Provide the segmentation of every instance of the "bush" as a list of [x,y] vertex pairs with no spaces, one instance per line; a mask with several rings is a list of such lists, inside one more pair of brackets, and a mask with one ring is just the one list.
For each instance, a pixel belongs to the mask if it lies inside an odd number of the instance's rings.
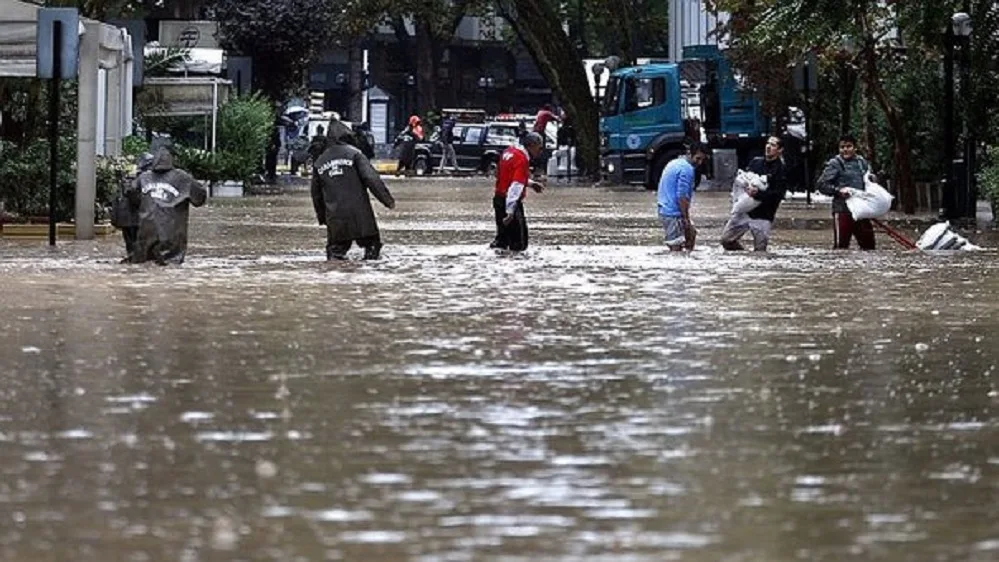
[[215,159],[220,173],[226,176],[218,179],[250,181],[262,166],[274,124],[275,117],[270,103],[258,93],[231,100],[220,108],[218,118],[218,153]]
[[123,138],[122,151],[123,155],[129,157],[133,160],[138,156],[149,151],[150,147],[149,143],[139,136],[134,135]]
[[125,156],[117,157],[102,157],[98,156],[96,164],[96,178],[95,221],[103,221],[110,218],[109,209],[112,202],[117,196],[126,178],[134,169],[133,159]]
[[987,152],[987,163],[982,169],[978,176],[981,195],[993,204],[993,208],[999,205],[999,146],[989,146]]
[[[45,139],[37,139],[22,148],[8,142],[0,142],[0,151],[4,155],[0,159],[0,198],[4,203],[6,211],[25,219],[32,218],[49,218],[49,142]],[[63,222],[73,219],[75,212],[76,171],[74,163],[76,154],[76,138],[59,138],[60,165],[57,175],[57,188],[55,214],[57,221]],[[98,221],[106,218],[106,209],[119,191],[119,178],[124,176],[130,168],[128,159],[98,158],[95,206],[95,216]]]
[[[47,139],[36,139],[21,147],[9,142],[0,141],[0,149],[3,155],[0,159],[0,198],[4,203],[6,211],[24,218],[35,217],[48,217],[49,211],[50,172],[49,167],[49,143]],[[76,181],[74,165],[76,148],[75,138],[64,138],[59,139],[60,164],[57,175],[57,188],[55,214],[57,221],[67,221],[75,215],[75,189]]]

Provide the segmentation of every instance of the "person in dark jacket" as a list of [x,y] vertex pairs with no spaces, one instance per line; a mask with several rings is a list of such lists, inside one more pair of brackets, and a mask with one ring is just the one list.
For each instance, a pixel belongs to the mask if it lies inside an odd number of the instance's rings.
[[747,231],[753,235],[755,251],[767,251],[773,221],[777,211],[786,194],[787,186],[786,166],[783,160],[783,142],[777,137],[769,137],[765,149],[765,156],[754,158],[747,167],[747,171],[767,177],[767,189],[763,191],[753,189],[748,193],[761,204],[747,213],[733,214],[724,228],[720,241],[724,250],[744,250],[740,240]]
[[442,150],[442,154],[438,172],[443,173],[446,165],[450,166],[452,170],[457,171],[458,167],[457,163],[455,150],[453,145],[454,141],[454,129],[456,125],[455,119],[450,116],[445,116],[442,122],[439,139]]
[[139,218],[137,234],[134,250],[129,256],[131,263],[143,263],[151,260],[160,265],[183,263],[186,251],[190,205],[201,206],[206,202],[207,193],[203,186],[184,171],[174,168],[173,158],[168,148],[162,147],[156,152],[151,168],[138,176],[126,193],[133,206],[138,206]]
[[311,138],[309,146],[307,150],[309,158],[314,162],[325,150],[327,146],[327,140],[324,127],[321,125],[317,127],[317,133]]
[[358,149],[350,144],[354,133],[340,121],[332,121],[328,129],[328,147],[314,163],[312,174],[311,192],[318,223],[327,227],[327,260],[343,260],[354,241],[365,249],[364,260],[379,259],[382,246],[378,227],[368,194],[369,190],[383,205],[390,209],[395,208],[395,201],[369,160]]
[[870,170],[867,160],[857,154],[856,139],[852,134],[844,134],[839,140],[839,155],[829,160],[817,182],[818,191],[833,198],[832,205],[834,237],[834,249],[849,249],[851,237],[856,238],[858,246],[864,250],[875,250],[874,224],[868,219],[855,221],[846,204],[846,199],[850,197],[850,189],[865,190],[865,177]]
[[[122,180],[120,192],[112,205],[111,218],[112,225],[121,230],[126,250],[126,256],[121,263],[128,263],[134,250],[137,237],[139,222],[139,205],[133,205],[131,199],[127,196],[127,192],[134,178],[129,181]],[[144,153],[136,158],[136,176],[150,169],[154,159],[153,155],[149,153]]]
[[363,122],[358,125],[353,125],[354,139],[354,144],[367,158],[372,159],[375,155],[375,142],[374,137],[367,122]]

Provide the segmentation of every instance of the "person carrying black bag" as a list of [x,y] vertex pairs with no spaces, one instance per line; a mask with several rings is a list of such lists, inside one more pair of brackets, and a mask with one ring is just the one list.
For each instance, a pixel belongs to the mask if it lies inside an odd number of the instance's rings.
[[[139,220],[139,206],[133,204],[125,194],[134,178],[121,178],[120,185],[120,191],[112,205],[110,219],[113,226],[121,230],[126,251],[126,256],[121,263],[128,263],[134,251],[138,232]],[[135,177],[151,168],[154,159],[153,154],[147,152],[137,156]]]

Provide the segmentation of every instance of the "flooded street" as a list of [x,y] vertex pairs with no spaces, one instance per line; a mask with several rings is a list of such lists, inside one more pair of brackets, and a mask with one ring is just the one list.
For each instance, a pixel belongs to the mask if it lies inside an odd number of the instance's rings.
[[378,208],[385,245],[382,262],[328,263],[307,195],[220,200],[193,211],[188,263],[178,269],[120,265],[121,239],[62,244],[52,252],[41,242],[0,241],[0,561],[271,561],[710,562],[999,560],[999,304],[999,267],[994,253],[943,255],[901,252],[880,236],[881,251],[832,253],[829,231],[777,230],[770,255],[724,254],[715,244],[721,224],[701,226],[702,248],[689,257],[665,252],[650,193],[558,188],[527,200],[532,246],[525,256],[499,257],[486,247],[493,234],[489,187],[485,182],[389,182],[399,204],[394,212]]

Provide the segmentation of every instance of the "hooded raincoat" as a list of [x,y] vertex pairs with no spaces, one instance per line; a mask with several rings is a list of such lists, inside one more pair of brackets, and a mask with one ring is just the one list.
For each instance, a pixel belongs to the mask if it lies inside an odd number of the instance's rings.
[[150,170],[139,175],[127,192],[128,198],[139,207],[138,233],[134,252],[129,256],[132,263],[152,261],[162,265],[183,263],[186,251],[190,205],[201,206],[206,202],[207,193],[203,186],[184,171],[174,168],[172,155],[167,148],[161,148],[156,154]]
[[353,132],[341,122],[332,122],[328,134],[328,147],[315,161],[312,173],[311,193],[318,222],[327,226],[328,245],[338,244],[379,236],[377,223],[368,194],[368,190],[384,205],[390,209],[395,206],[395,201],[369,160],[356,148],[350,144]]

